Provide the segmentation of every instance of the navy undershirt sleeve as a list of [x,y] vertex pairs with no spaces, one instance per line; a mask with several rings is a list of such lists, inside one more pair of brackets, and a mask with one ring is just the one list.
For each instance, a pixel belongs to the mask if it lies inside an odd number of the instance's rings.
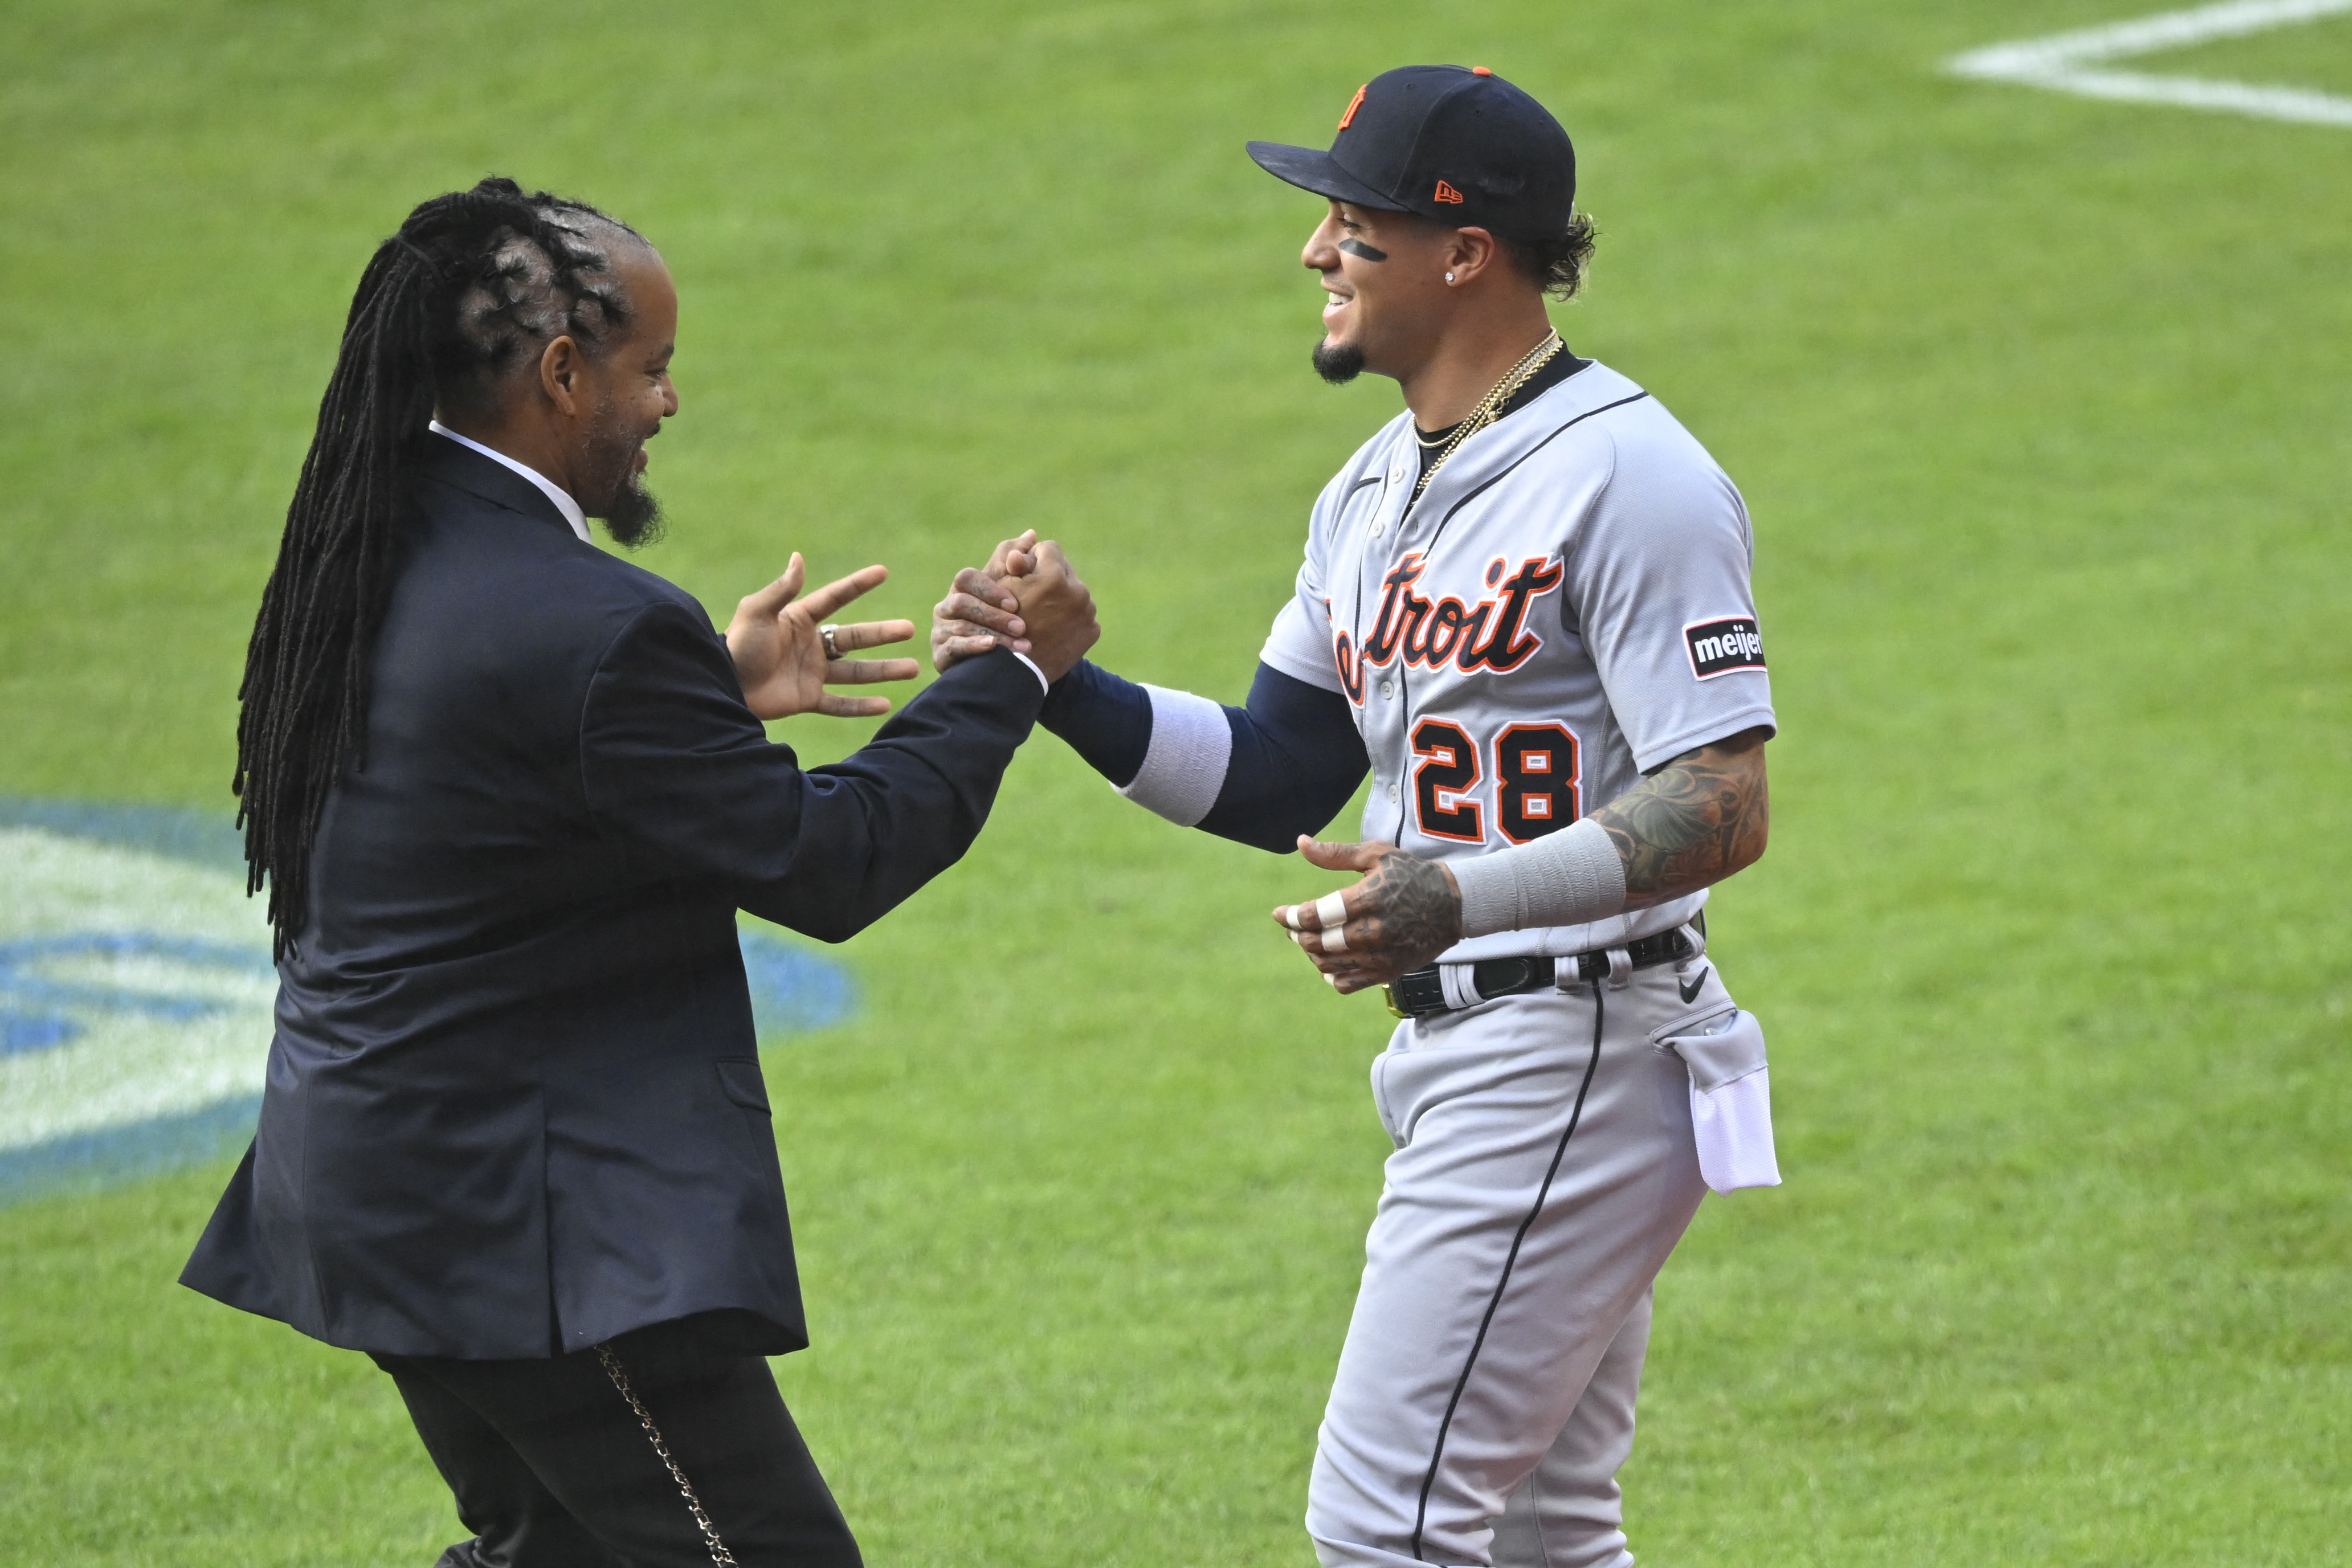
[[1295,853],[1298,836],[1318,833],[1344,807],[1369,769],[1369,758],[1345,697],[1259,664],[1245,709],[1223,708],[1234,740],[1227,776],[1213,806],[1198,826],[1206,831],[1276,853]]
[[1050,688],[1040,713],[1039,724],[1064,739],[1087,762],[1118,788],[1130,784],[1140,770],[1147,754],[1152,725],[1150,700],[1143,688],[1082,659],[1070,672]]
[[[1226,777],[1211,810],[1198,825],[1204,831],[1281,854],[1294,850],[1297,836],[1320,831],[1346,804],[1369,769],[1369,759],[1345,698],[1260,664],[1245,708],[1223,707],[1233,738]],[[1039,720],[1114,784],[1121,788],[1133,781],[1148,752],[1151,731],[1150,697],[1142,688],[1083,661],[1049,695]]]

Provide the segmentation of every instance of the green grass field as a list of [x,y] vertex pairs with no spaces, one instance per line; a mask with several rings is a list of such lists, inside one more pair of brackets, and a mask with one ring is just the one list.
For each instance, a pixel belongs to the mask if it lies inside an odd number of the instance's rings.
[[[1238,700],[1323,479],[1397,404],[1387,382],[1326,390],[1306,367],[1321,298],[1295,258],[1318,207],[1245,162],[1247,136],[1320,143],[1358,81],[1411,59],[1491,64],[1562,114],[1605,237],[1590,300],[1559,313],[1570,342],[1645,383],[1717,453],[1750,501],[1780,712],[1772,853],[1717,896],[1715,951],[1772,1037],[1784,1188],[1710,1201],[1664,1278],[1628,1501],[1636,1551],[1654,1564],[2324,1564],[2352,1559],[2352,978],[2347,353],[2352,338],[2352,132],[2084,100],[1937,75],[1956,50],[2131,16],[2162,0],[1328,7],[1303,4],[406,5],[18,0],[0,15],[0,792],[224,808],[242,645],[359,266],[415,200],[499,170],[611,206],[661,245],[683,289],[682,416],[654,450],[673,536],[642,559],[725,613],[800,547],[824,574],[887,561],[876,613],[921,616],[951,570],[1026,524],[1064,539],[1103,605],[1110,668]],[[772,1042],[767,1063],[817,1343],[777,1371],[877,1568],[1305,1563],[1303,1484],[1386,1150],[1362,1079],[1388,1024],[1376,1000],[1337,1001],[1265,923],[1265,909],[1338,879],[1159,823],[1041,735],[971,858],[845,952],[866,1000],[853,1024]],[[0,1563],[422,1566],[461,1531],[387,1382],[370,1366],[173,1285],[226,1167],[0,1209]],[[2352,91],[2352,16],[2137,64]],[[782,732],[818,761],[852,748],[858,728],[801,719]]]

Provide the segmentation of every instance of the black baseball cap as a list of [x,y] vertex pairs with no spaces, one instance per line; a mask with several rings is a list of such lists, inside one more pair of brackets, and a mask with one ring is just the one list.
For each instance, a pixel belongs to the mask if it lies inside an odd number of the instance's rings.
[[1371,208],[1411,212],[1452,226],[1480,226],[1504,237],[1535,238],[1561,232],[1572,218],[1576,164],[1570,138],[1555,118],[1528,94],[1482,67],[1412,66],[1389,71],[1359,88],[1339,122],[1338,135],[1328,152],[1260,142],[1246,144],[1251,158],[1279,179],[1317,194]]

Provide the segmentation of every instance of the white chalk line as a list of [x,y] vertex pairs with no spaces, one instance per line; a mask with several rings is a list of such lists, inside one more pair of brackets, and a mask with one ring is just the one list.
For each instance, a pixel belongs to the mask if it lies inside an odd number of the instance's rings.
[[2352,0],[2226,0],[2210,5],[2032,39],[1998,44],[1963,53],[1946,62],[1946,70],[1959,77],[2031,86],[2111,100],[2163,104],[2294,122],[2352,127],[2352,98],[2294,87],[2099,68],[2109,62],[2310,22],[2352,11]]

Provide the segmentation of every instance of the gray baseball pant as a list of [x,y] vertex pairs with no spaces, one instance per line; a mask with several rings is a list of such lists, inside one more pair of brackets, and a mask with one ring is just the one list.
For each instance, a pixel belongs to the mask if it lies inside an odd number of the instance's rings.
[[1705,957],[1634,972],[1622,990],[1596,985],[1505,998],[1398,1027],[1370,1072],[1376,1108],[1395,1145],[1367,1245],[1367,1264],[1322,1427],[1309,1489],[1307,1526],[1324,1568],[1398,1568],[1415,1563],[1538,1568],[1626,1568],[1618,1470],[1632,1448],[1636,1393],[1649,1334],[1652,1284],[1705,1194],[1693,1139],[1687,1068],[1662,1043],[1734,1005]]

